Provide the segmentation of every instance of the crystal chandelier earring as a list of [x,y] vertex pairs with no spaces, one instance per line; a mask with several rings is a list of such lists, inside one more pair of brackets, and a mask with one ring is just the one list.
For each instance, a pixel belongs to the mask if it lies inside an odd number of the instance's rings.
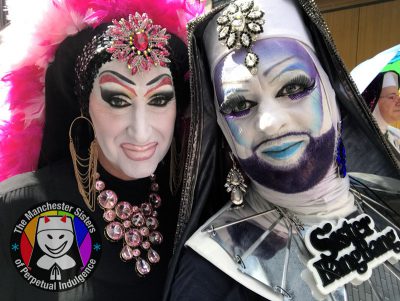
[[230,151],[230,157],[232,161],[232,167],[229,172],[224,187],[226,187],[226,191],[231,193],[231,195],[230,199],[234,206],[239,206],[243,204],[243,199],[245,192],[246,194],[247,186],[243,176],[240,171],[237,167],[232,153]]

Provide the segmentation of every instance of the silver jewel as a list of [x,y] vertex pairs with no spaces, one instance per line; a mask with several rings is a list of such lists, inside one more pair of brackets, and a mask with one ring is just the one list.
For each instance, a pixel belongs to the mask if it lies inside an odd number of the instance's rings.
[[246,55],[245,60],[245,64],[247,68],[248,68],[252,75],[255,75],[257,72],[257,67],[259,59],[257,55],[255,53],[251,52],[250,52]]
[[235,206],[239,206],[243,204],[243,198],[245,193],[247,189],[247,186],[243,177],[239,170],[236,166],[232,153],[230,153],[231,158],[233,163],[233,165],[228,174],[224,187],[226,187],[226,191],[231,193],[231,201]]
[[241,43],[245,48],[246,46],[246,48],[250,46],[251,41],[250,37],[247,33],[243,33],[241,36]]
[[239,49],[242,47],[248,49],[248,54],[245,59],[245,65],[254,76],[257,72],[258,56],[251,51],[252,43],[256,41],[259,33],[263,32],[263,28],[262,25],[266,22],[263,20],[264,12],[254,5],[254,0],[239,0],[230,4],[223,12],[221,16],[217,18],[217,31],[219,40],[230,49]]
[[219,33],[219,39],[225,39],[227,36],[229,32],[229,27],[227,26],[223,27],[222,27],[221,31]]
[[229,48],[233,48],[236,44],[236,33],[232,32],[229,36],[227,40],[226,45]]

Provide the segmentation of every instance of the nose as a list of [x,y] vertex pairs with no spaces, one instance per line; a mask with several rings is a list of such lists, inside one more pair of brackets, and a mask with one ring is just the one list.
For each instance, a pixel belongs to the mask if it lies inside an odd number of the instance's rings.
[[279,104],[272,102],[274,101],[263,100],[260,104],[258,109],[256,121],[257,122],[256,127],[261,131],[266,132],[271,135],[281,132],[287,125],[287,114],[284,109],[279,107]]
[[143,106],[132,106],[133,111],[130,117],[129,124],[127,128],[127,135],[131,138],[133,143],[140,144],[144,144],[148,142],[151,134],[152,129],[149,118],[146,113],[145,105]]

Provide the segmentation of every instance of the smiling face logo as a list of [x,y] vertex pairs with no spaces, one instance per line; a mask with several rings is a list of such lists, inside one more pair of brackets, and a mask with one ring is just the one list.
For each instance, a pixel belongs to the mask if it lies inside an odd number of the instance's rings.
[[47,230],[40,233],[38,233],[37,237],[40,247],[45,253],[51,257],[59,257],[64,255],[70,248],[72,244],[74,237],[72,232],[64,230]]
[[40,257],[36,263],[37,267],[47,270],[51,270],[50,276],[50,280],[61,280],[61,274],[60,270],[70,269],[76,265],[75,261],[71,256],[67,254],[71,248],[75,240],[75,236],[71,217],[63,216],[44,216],[39,218],[37,228],[36,240],[39,247],[43,251],[44,255]]
[[34,206],[23,214],[17,222],[11,237],[11,256],[18,271],[29,284],[50,291],[63,291],[73,288],[82,283],[93,273],[99,259],[101,251],[101,238],[89,214],[74,204],[63,202],[52,202],[48,201]]
[[71,247],[74,239],[74,235],[71,218],[66,216],[61,217],[57,216],[53,217],[45,216],[39,219],[37,231],[37,238],[39,246],[48,256],[56,258],[64,255]]

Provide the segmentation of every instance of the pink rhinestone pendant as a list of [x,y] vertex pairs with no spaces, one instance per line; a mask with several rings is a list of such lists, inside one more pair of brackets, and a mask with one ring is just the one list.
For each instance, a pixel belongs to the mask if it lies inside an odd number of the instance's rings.
[[116,216],[116,214],[114,210],[107,209],[109,210],[104,211],[103,215],[103,219],[108,222],[110,222],[114,220]]
[[109,190],[105,190],[100,193],[97,199],[100,206],[104,209],[113,209],[116,204],[118,200],[118,198],[114,191]]
[[155,231],[151,233],[150,233],[149,237],[149,241],[153,244],[158,245],[162,243],[163,239],[163,238],[160,232],[156,231]]
[[139,227],[143,226],[145,224],[145,220],[144,216],[140,213],[137,213],[132,216],[131,220],[134,226]]
[[133,256],[136,257],[140,256],[141,255],[141,251],[138,249],[133,249]]
[[119,202],[116,206],[115,208],[116,214],[120,219],[124,220],[130,217],[133,211],[132,212],[132,207],[130,203],[128,202]]
[[159,262],[160,258],[159,254],[154,250],[151,248],[150,248],[147,253],[147,257],[150,263],[154,264],[155,263]]
[[159,189],[159,184],[155,182],[151,183],[151,189],[153,192],[157,192]]
[[147,275],[150,271],[150,264],[145,260],[140,257],[138,257],[136,261],[135,267],[137,272],[141,275],[143,276]]
[[141,205],[141,209],[144,215],[147,216],[151,215],[152,211],[153,211],[152,209],[152,205],[149,203],[142,203]]
[[143,51],[147,49],[148,45],[148,37],[146,33],[142,33],[138,32],[140,33],[136,33],[133,38],[133,44],[136,49],[140,51]]
[[157,228],[159,224],[157,219],[153,217],[148,217],[146,220],[146,225],[150,230],[154,230],[157,229]]
[[103,181],[99,180],[97,180],[95,184],[95,189],[98,191],[102,191],[105,187],[105,183]]
[[134,256],[134,252],[133,251],[129,246],[125,245],[122,249],[120,253],[120,256],[123,261],[127,261],[131,260]]
[[110,239],[114,241],[118,241],[119,240],[123,237],[124,233],[124,230],[122,224],[118,222],[112,222],[108,224],[105,229],[106,236]]
[[149,199],[154,208],[159,208],[161,205],[161,197],[156,193],[152,193],[149,195]]
[[136,247],[140,245],[142,241],[142,239],[141,235],[138,230],[130,228],[125,234],[125,240],[126,244],[132,247]]
[[129,220],[125,220],[124,222],[123,220],[123,225],[125,228],[129,228],[132,224],[133,223]]
[[151,245],[149,241],[144,241],[141,246],[142,248],[146,250],[150,248]]
[[150,229],[146,227],[142,227],[141,229],[140,227],[140,231],[139,229],[141,235],[144,236],[148,236],[150,232],[149,230]]

